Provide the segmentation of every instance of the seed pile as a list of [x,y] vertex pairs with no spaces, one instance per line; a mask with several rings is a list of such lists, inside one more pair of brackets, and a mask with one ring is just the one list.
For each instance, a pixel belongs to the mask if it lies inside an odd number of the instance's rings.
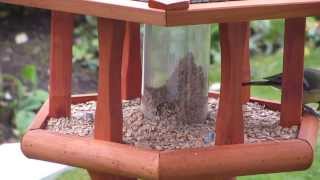
[[207,95],[207,79],[202,67],[195,63],[194,55],[189,51],[183,58],[179,59],[178,63],[173,72],[165,83],[165,84],[159,87],[150,87],[146,86],[143,93],[142,100],[142,106],[145,113],[144,115],[148,118],[152,118],[156,116],[162,119],[169,119],[173,121],[178,121],[187,124],[199,123],[203,123],[206,121],[207,105],[208,98]]
[[[140,99],[124,101],[122,105],[123,109],[123,141],[128,144],[134,145],[138,147],[161,150],[203,147],[214,145],[215,120],[217,112],[217,105],[218,101],[210,98],[208,104],[208,112],[206,121],[202,123],[190,124],[178,123],[169,119],[161,119],[157,116],[153,119],[147,119],[144,115],[140,105]],[[263,106],[256,103],[248,103],[243,106],[245,127],[245,143],[251,143],[272,140],[279,140],[292,139],[297,137],[298,127],[293,125],[291,128],[282,128],[279,124],[279,112],[267,109]],[[81,136],[92,136],[94,119],[94,114],[96,106],[96,101],[90,101],[85,103],[77,104],[71,106],[71,118],[53,118],[49,119],[46,128],[51,131],[64,134],[69,134]]]

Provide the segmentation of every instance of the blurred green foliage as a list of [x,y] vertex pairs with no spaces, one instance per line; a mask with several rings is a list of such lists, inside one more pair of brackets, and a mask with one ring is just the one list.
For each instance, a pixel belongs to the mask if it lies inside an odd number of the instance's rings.
[[91,16],[82,16],[77,19],[77,24],[74,32],[75,40],[73,47],[73,60],[74,62],[78,61],[79,62],[83,65],[90,68],[95,70],[97,67],[98,63],[97,59],[98,53],[98,41],[97,24],[97,19]]
[[41,105],[46,100],[48,96],[47,92],[41,89],[37,88],[38,83],[36,65],[28,64],[23,67],[20,72],[21,78],[22,80],[14,76],[8,74],[4,74],[0,75],[1,80],[5,86],[3,85],[0,90],[2,92],[0,95],[0,101],[4,102],[0,104],[2,109],[11,109],[14,113],[14,117],[13,121],[17,130],[19,135],[23,135],[26,131],[27,128],[32,121]]
[[[250,22],[251,34],[249,43],[250,47],[250,52],[252,56],[259,55],[271,55],[277,52],[282,49],[283,45],[284,29],[284,20],[277,19],[275,20],[262,20],[254,21]],[[306,47],[313,48],[320,47],[320,22],[319,18],[315,17],[307,17],[306,41]],[[213,62],[220,62],[220,56],[219,33],[219,29],[217,24],[213,24],[211,30],[211,57]]]

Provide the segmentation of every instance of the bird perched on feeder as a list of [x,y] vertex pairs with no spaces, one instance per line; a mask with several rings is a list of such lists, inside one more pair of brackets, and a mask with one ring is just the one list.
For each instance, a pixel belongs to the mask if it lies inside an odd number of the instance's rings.
[[[303,97],[304,111],[309,113],[314,114],[320,118],[320,114],[314,111],[311,107],[307,106],[306,105],[306,104],[313,103],[318,103],[318,107],[317,110],[320,110],[320,70],[310,68],[306,68],[304,69],[303,90]],[[271,86],[276,88],[281,89],[282,79],[282,73],[263,78],[265,80],[261,80],[245,82],[244,81],[243,85],[252,85],[267,86]]]

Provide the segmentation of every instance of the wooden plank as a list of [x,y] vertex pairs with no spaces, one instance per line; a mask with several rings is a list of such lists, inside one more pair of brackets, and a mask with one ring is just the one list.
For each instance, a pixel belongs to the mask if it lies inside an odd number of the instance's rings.
[[36,129],[40,129],[44,127],[46,119],[47,119],[49,112],[49,100],[47,100],[41,107],[37,114],[36,115],[34,119],[30,125],[28,129],[28,131],[34,130]]
[[246,43],[246,39],[248,36],[248,22],[242,22],[240,23],[230,23],[220,24],[220,32],[221,54],[222,58],[221,63],[221,87],[218,113],[217,117],[216,128],[216,144],[219,145],[225,144],[244,143],[244,130],[242,110],[242,101],[241,97],[242,83],[242,68],[241,68],[245,57]]
[[[49,100],[47,100],[41,107],[28,129],[28,131],[38,129],[42,129],[44,128],[46,124],[45,124],[49,114]],[[97,94],[83,94],[81,95],[73,95],[71,101],[74,104],[81,103],[93,100],[96,100],[97,96]]]
[[[248,22],[246,29],[249,32],[245,33],[244,42],[245,46],[244,47],[244,57],[242,67],[242,82],[246,82],[250,81],[251,77],[250,64],[250,52],[249,47],[250,31],[251,33],[250,27],[250,23]],[[242,95],[242,101],[243,103],[247,103],[250,99],[250,86],[242,86],[242,91],[241,89]]]
[[93,16],[109,18],[135,22],[147,23],[159,25],[165,25],[166,19],[165,15],[165,11],[158,9],[149,8],[147,3],[130,0],[74,0],[0,0],[0,2],[25,6],[32,7],[69,12],[79,14],[91,15]]
[[203,24],[216,22],[220,23],[225,22],[234,22],[247,21],[261,19],[290,18],[288,17],[303,17],[316,15],[320,15],[320,0],[245,0],[241,1],[237,1],[215,2],[211,3],[191,4],[190,5],[189,9],[185,10],[167,11],[167,20],[166,25],[171,26],[193,24]]
[[[255,102],[265,106],[266,107],[272,110],[276,111],[280,111],[280,103],[276,101],[264,99],[259,98],[255,97],[251,97],[249,101],[251,102]],[[220,93],[219,92],[211,91],[208,93],[208,97],[211,98],[216,98],[216,99],[220,97]]]
[[159,152],[157,151],[146,150],[128,145],[111,142],[110,141],[96,140],[74,136],[52,133],[45,130],[40,129],[36,130],[30,131],[23,137],[22,144],[22,150],[27,157],[45,160],[93,170],[99,172],[111,173],[126,176],[140,177],[146,179],[157,179],[158,175],[158,168]]
[[141,48],[140,31],[140,24],[129,22],[126,23],[125,38],[124,42],[123,51],[121,81],[122,98],[127,100],[136,98],[141,96],[142,74]]
[[302,120],[298,137],[300,139],[302,139],[308,142],[314,151],[316,150],[317,141],[319,124],[319,121],[316,116],[315,118],[313,115],[308,114],[303,116]]
[[[122,117],[121,92],[121,77],[122,55],[122,51],[124,38],[125,22],[123,21],[102,18],[98,18],[99,47],[99,76],[98,93],[96,114],[94,134],[95,139],[117,142],[122,142],[122,128],[123,124]],[[92,180],[101,180],[105,179],[112,180],[126,180],[131,178],[122,177],[88,170]]]
[[299,125],[301,121],[303,97],[303,78],[304,56],[304,50],[305,32],[306,18],[291,18],[285,20],[284,50],[284,55],[282,85],[281,112],[280,123],[283,126],[288,127],[292,125]]
[[73,38],[74,18],[72,14],[62,12],[52,11],[51,18],[51,44],[50,59],[49,94],[49,117],[69,117],[70,115],[71,94],[72,62],[72,50]]
[[89,101],[96,101],[97,99],[97,93],[91,93],[87,94],[82,94],[72,95],[72,100],[71,98],[72,104],[74,104],[83,103]]
[[158,9],[169,10],[181,10],[188,9],[190,4],[190,1],[188,0],[149,0],[148,3],[149,7]]
[[[296,139],[294,140],[286,140],[278,142],[269,142],[250,144],[221,145],[208,148],[188,149],[172,151],[161,151],[160,154],[159,169],[160,175],[160,179],[184,179],[184,177],[199,179],[220,176],[228,176],[251,175],[266,173],[271,173],[307,169],[312,164],[313,158],[313,154],[312,150],[307,142]],[[182,159],[184,163],[180,163]]]

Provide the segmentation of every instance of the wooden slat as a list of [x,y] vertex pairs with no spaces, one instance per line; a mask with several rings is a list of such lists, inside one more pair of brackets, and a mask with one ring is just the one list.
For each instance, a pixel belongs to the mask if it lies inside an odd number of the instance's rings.
[[175,151],[160,151],[160,164],[159,169],[160,175],[160,179],[183,179],[186,177],[197,179],[205,179],[211,177],[222,176],[227,176],[250,175],[264,173],[272,173],[286,171],[290,171],[306,169],[312,164],[313,158],[313,152],[308,143],[302,140],[287,140],[278,142],[268,142],[252,144],[240,144],[215,146],[210,148],[194,149],[187,149]]
[[88,94],[84,94],[72,95],[72,100],[71,98],[72,104],[84,103],[88,101],[96,101],[97,99],[97,93],[92,93]]
[[74,18],[72,14],[61,12],[53,11],[51,15],[51,42],[50,61],[49,100],[49,117],[66,117],[70,116],[71,93],[72,63],[72,50],[73,38]]
[[149,7],[158,9],[169,10],[181,10],[188,9],[190,4],[190,1],[188,0],[149,0],[148,3]]
[[[250,102],[255,102],[265,106],[266,107],[272,110],[276,111],[280,111],[280,103],[276,101],[264,99],[259,98],[255,97],[250,97]],[[219,92],[211,91],[208,93],[208,97],[211,98],[217,98],[215,99],[219,98],[220,94]]]
[[106,141],[96,140],[74,136],[52,133],[45,130],[39,129],[37,130],[30,131],[23,137],[22,144],[22,150],[26,156],[36,159],[40,159],[69,165],[93,170],[97,172],[106,172],[126,176],[141,177],[145,179],[157,179],[158,175],[158,169],[159,151],[151,151],[133,147],[133,146]]
[[47,100],[41,107],[36,115],[34,119],[30,125],[28,129],[28,131],[29,131],[42,128],[44,127],[46,119],[47,119],[49,112],[49,100]]
[[232,22],[247,21],[261,19],[290,18],[288,17],[302,17],[316,15],[320,15],[320,0],[244,0],[240,1],[235,1],[217,2],[211,3],[191,4],[188,10],[167,11],[167,19],[166,24],[169,26],[181,25],[194,24],[209,23],[218,22]]
[[141,96],[142,73],[141,49],[140,30],[140,24],[128,22],[126,24],[125,36],[122,61],[122,72],[121,77],[122,87],[121,85],[122,91],[122,99],[127,99],[127,100],[136,98]]
[[305,115],[304,115],[302,120],[298,137],[300,139],[306,140],[310,145],[312,147],[313,151],[315,151],[317,143],[318,131],[319,125],[319,121],[316,116],[315,118],[313,115],[307,114]]
[[[250,64],[250,53],[249,46],[250,30],[250,23],[248,23],[246,29],[249,32],[245,33],[246,37],[244,37],[244,41],[245,45],[244,50],[244,57],[242,67],[242,82],[246,82],[250,81],[251,77]],[[242,102],[245,103],[249,101],[250,99],[250,86],[242,86],[242,91],[241,89],[242,95]]]
[[216,127],[216,144],[219,145],[223,144],[244,143],[244,130],[242,110],[241,90],[242,88],[242,66],[245,56],[247,34],[248,22],[243,22],[241,23],[230,23],[220,24],[220,33],[221,53],[222,57],[221,64],[221,92],[220,96]]
[[79,14],[91,15],[93,16],[109,18],[129,21],[134,22],[148,23],[152,24],[161,25],[165,25],[166,18],[165,15],[165,11],[158,9],[149,8],[147,3],[130,0],[74,0],[0,0],[0,2],[6,3],[46,9],[63,11],[68,12]]
[[[98,93],[96,114],[94,134],[95,139],[110,141],[121,143],[122,141],[122,128],[123,124],[122,117],[121,94],[121,77],[122,55],[122,51],[124,38],[125,22],[123,21],[102,18],[98,18],[99,47],[99,78]],[[131,178],[116,176],[109,174],[100,173],[88,170],[92,180],[126,180]]]
[[302,111],[303,83],[303,78],[304,56],[305,27],[306,22],[306,18],[293,18],[291,19],[286,19],[285,22],[284,48],[284,61],[283,68],[282,87],[281,110],[281,115],[280,124],[287,127],[293,125],[299,125],[301,120]]

